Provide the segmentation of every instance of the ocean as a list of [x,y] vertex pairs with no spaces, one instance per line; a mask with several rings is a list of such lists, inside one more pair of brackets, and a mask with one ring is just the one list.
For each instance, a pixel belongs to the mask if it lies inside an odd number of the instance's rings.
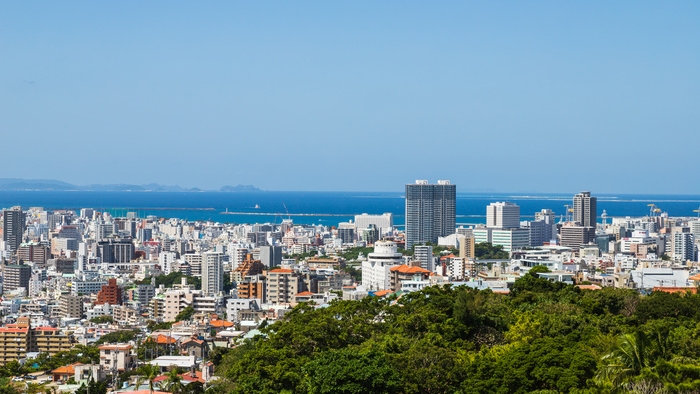
[[[212,221],[224,223],[280,223],[284,219],[292,219],[294,223],[307,224],[336,225],[340,222],[352,220],[355,214],[367,213],[372,214],[393,213],[395,224],[400,227],[404,225],[404,192],[280,192],[276,191],[231,193],[215,192],[126,192],[44,191],[0,191],[0,206],[5,208],[18,205],[26,209],[30,207],[42,207],[49,210],[91,208],[108,212],[115,216],[126,216],[127,212],[133,211],[141,218],[151,215],[195,221]],[[573,193],[565,194],[530,194],[526,195],[514,193],[486,194],[457,194],[457,225],[471,225],[485,222],[485,208],[490,202],[507,201],[520,205],[522,220],[532,219],[535,212],[545,208],[552,209],[557,216],[565,215],[565,204],[572,204]],[[644,216],[649,214],[649,204],[654,204],[671,216],[693,217],[700,206],[700,195],[595,195],[598,199],[598,216],[605,210],[609,217]]]

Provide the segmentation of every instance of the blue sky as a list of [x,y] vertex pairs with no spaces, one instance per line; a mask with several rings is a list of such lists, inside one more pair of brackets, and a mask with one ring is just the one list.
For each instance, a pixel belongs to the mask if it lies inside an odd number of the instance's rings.
[[331,190],[396,191],[416,179],[451,179],[459,191],[513,191],[546,192],[589,190],[599,193],[698,193],[696,155],[700,142],[700,1],[646,2],[546,2],[413,2],[409,1],[297,2],[65,2],[5,2],[0,17],[0,177],[49,178],[75,183],[158,183],[215,189],[227,184],[252,184],[267,190]]

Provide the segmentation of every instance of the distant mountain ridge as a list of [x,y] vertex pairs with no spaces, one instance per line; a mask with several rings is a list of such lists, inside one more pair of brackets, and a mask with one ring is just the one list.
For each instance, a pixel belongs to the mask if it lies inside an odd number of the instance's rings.
[[[169,186],[152,183],[140,185],[132,184],[94,184],[81,186],[55,180],[42,179],[0,178],[0,191],[126,191],[171,192],[200,192],[205,190],[198,188],[186,188],[176,185]],[[238,185],[236,186],[224,186],[218,191],[225,192],[242,192],[263,191],[251,185]]]

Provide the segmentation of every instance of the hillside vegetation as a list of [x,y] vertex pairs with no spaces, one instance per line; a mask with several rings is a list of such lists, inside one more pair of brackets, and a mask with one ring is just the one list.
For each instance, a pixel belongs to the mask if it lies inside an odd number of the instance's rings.
[[603,393],[618,392],[663,393],[699,392],[700,383],[700,295],[658,293],[642,297],[632,290],[610,289],[592,291],[555,283],[527,274],[517,282],[510,295],[502,295],[460,287],[434,287],[392,299],[366,298],[360,301],[339,301],[319,310],[303,303],[288,314],[287,320],[264,327],[262,335],[230,351],[221,358],[217,373],[223,378],[214,390],[229,393],[391,393]]

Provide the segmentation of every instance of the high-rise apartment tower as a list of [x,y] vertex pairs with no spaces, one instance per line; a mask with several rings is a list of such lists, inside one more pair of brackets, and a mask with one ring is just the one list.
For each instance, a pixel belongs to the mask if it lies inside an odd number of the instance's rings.
[[15,253],[21,245],[23,235],[25,228],[25,224],[26,216],[21,207],[17,206],[3,212],[3,241],[6,242],[11,253]]
[[584,191],[574,196],[573,201],[573,221],[584,227],[596,227],[597,219],[597,197],[592,197],[590,192]]
[[405,207],[406,229],[406,249],[410,248],[414,245],[428,242],[437,243],[437,238],[455,233],[456,186],[451,184],[448,180],[439,180],[437,184],[430,184],[425,180],[419,180],[414,184],[406,184]]

